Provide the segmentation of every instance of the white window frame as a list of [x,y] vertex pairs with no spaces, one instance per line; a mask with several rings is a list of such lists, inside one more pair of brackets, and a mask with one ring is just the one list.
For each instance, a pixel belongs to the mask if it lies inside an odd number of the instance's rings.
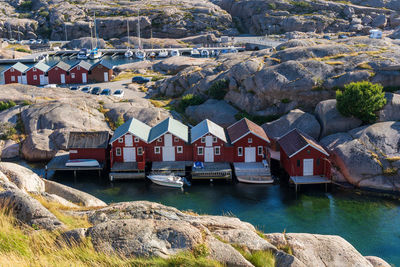
[[157,139],[157,142],[162,142],[162,137],[161,137]]
[[[204,147],[200,146],[198,147],[197,148],[197,155],[204,155]],[[201,154],[200,152],[201,150]]]
[[77,70],[80,70],[80,66],[77,66]]
[[11,76],[11,81],[15,81],[15,76]]
[[201,137],[201,143],[205,143],[205,137]]
[[134,137],[134,142],[137,143],[139,142],[139,138],[138,137]]
[[38,70],[34,67],[33,70],[35,72]]
[[179,138],[178,137],[174,137],[174,142],[177,142],[175,143],[179,142]]
[[178,154],[182,154],[183,152],[183,146],[177,146],[177,152]]
[[139,156],[143,155],[143,148],[141,147],[137,147],[137,155]]
[[71,73],[71,78],[74,79],[75,79],[75,73]]
[[243,156],[243,147],[238,147],[237,150],[237,154],[239,157]]
[[121,138],[118,138],[118,143],[123,143],[124,141],[123,137],[119,137]]
[[248,143],[253,143],[253,139],[252,138],[248,138]]
[[14,68],[12,68],[11,67],[10,72],[14,72]]
[[156,154],[160,154],[161,152],[161,148],[159,146],[155,146],[157,147],[154,147],[154,153]]
[[116,150],[116,156],[121,156],[122,155],[121,151],[122,152],[121,148],[119,147],[117,147]]
[[214,146],[214,154],[217,155],[221,155],[221,150],[220,146],[216,146],[215,148]]
[[37,75],[33,75],[33,80],[37,80]]
[[213,136],[213,143],[217,143],[217,137]]
[[262,146],[258,146],[257,149],[257,155],[262,156],[263,154],[263,147]]

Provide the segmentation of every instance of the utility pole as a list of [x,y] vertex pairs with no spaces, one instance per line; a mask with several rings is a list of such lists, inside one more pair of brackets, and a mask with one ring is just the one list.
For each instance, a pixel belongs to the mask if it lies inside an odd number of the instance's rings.
[[66,43],[68,39],[67,37],[67,33],[66,22],[64,22],[65,38]]

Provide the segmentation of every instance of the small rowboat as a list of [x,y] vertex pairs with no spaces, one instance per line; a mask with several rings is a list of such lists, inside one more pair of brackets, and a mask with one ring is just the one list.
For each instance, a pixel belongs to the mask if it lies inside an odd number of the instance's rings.
[[172,174],[167,175],[157,174],[152,174],[147,177],[154,183],[163,186],[178,188],[182,188],[184,184],[184,182],[182,178],[178,176],[176,176]]
[[68,160],[65,165],[65,166],[70,167],[98,167],[100,166],[98,161],[93,159],[76,159],[74,160]]

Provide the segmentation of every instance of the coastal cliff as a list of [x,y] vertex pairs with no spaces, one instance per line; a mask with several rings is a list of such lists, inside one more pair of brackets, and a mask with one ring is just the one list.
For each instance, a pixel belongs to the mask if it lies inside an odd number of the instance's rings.
[[17,262],[23,265],[76,264],[107,266],[106,265],[158,266],[180,265],[187,266],[391,266],[379,258],[370,256],[364,257],[350,244],[339,236],[308,234],[274,233],[263,234],[250,224],[233,217],[201,215],[146,201],[125,202],[108,205],[88,194],[51,181],[43,180],[28,169],[13,163],[0,163],[0,179],[1,231],[6,235],[0,235],[1,243],[8,245],[0,247],[0,258],[3,263]]

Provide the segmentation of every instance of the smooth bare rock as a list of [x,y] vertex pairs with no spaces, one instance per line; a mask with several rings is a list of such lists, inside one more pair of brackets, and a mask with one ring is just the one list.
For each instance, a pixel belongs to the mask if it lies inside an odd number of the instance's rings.
[[308,265],[306,265],[298,259],[292,255],[290,255],[284,252],[280,251],[279,251],[274,255],[275,257],[275,266],[295,267],[305,267]]
[[251,251],[262,250],[270,250],[276,253],[277,248],[264,239],[259,236],[258,234],[251,230],[237,229],[223,229],[219,230],[215,230],[213,233],[219,237],[222,240],[230,244],[234,244],[246,247]]
[[363,122],[357,118],[353,117],[345,117],[337,110],[336,105],[336,99],[330,99],[328,100],[322,101],[317,105],[315,109],[315,113],[316,117],[320,123],[322,129],[321,130],[320,138],[336,133],[341,132],[346,132],[352,129],[359,127]]
[[274,246],[287,245],[291,247],[294,256],[306,266],[324,267],[329,266],[335,267],[354,266],[364,267],[373,266],[370,262],[361,255],[352,245],[342,238],[338,236],[290,233],[288,234],[276,233],[278,234],[267,234],[266,237]]
[[400,119],[400,94],[386,93],[385,95],[387,102],[385,106],[378,112],[379,119],[377,120],[382,122],[385,121],[399,121]]
[[26,106],[20,106],[18,105],[9,109],[3,110],[5,111],[0,112],[0,122],[7,122],[15,125],[17,123],[19,114],[28,107]]
[[80,205],[87,207],[101,207],[108,206],[104,202],[91,195],[73,188],[45,179],[44,178],[45,190],[46,193],[53,194],[65,199],[75,204]]
[[365,256],[366,259],[371,263],[373,267],[391,267],[391,265],[382,259],[378,257],[374,256]]
[[[52,159],[62,147],[58,147],[56,142],[63,144],[66,144],[66,136],[57,134],[57,131],[46,129],[42,129],[44,130],[34,131],[29,134],[22,144],[21,153],[24,159],[28,161],[48,161]],[[53,137],[58,141],[52,142]]]
[[10,208],[13,212],[14,216],[18,219],[26,223],[35,228],[37,228],[49,230],[53,230],[64,226],[53,214],[40,204],[40,202],[18,189],[16,189],[0,192],[0,205],[4,207]]
[[18,157],[20,152],[20,144],[12,140],[6,140],[2,148],[1,149],[1,158],[4,159],[12,159]]
[[63,206],[70,208],[79,208],[79,206],[59,196],[54,194],[50,194],[45,192],[43,192],[39,195],[49,202],[60,204]]
[[8,178],[4,173],[0,171],[0,191],[2,191],[14,189],[18,189],[18,187],[8,179]]
[[289,113],[274,121],[266,123],[262,125],[263,129],[266,131],[267,135],[274,138],[278,138],[282,136],[291,130],[296,128],[309,135],[315,139],[318,139],[320,132],[320,125],[314,116],[299,109],[296,109],[289,112]]
[[210,59],[206,58],[197,58],[181,56],[176,56],[174,57],[170,57],[161,61],[153,66],[154,70],[161,72],[170,74],[172,75],[177,73],[188,67],[193,66],[198,66],[203,64],[208,61],[210,61]]
[[186,109],[185,114],[192,119],[197,122],[199,122],[205,119],[209,119],[218,124],[225,127],[230,125],[237,121],[236,120],[235,116],[238,112],[238,110],[223,100],[210,99],[200,105],[194,106],[190,106]]
[[39,193],[44,192],[45,188],[44,182],[42,180],[38,175],[29,169],[18,164],[7,162],[0,162],[0,171],[8,177],[10,181],[14,183],[18,188],[27,192],[35,192]]

